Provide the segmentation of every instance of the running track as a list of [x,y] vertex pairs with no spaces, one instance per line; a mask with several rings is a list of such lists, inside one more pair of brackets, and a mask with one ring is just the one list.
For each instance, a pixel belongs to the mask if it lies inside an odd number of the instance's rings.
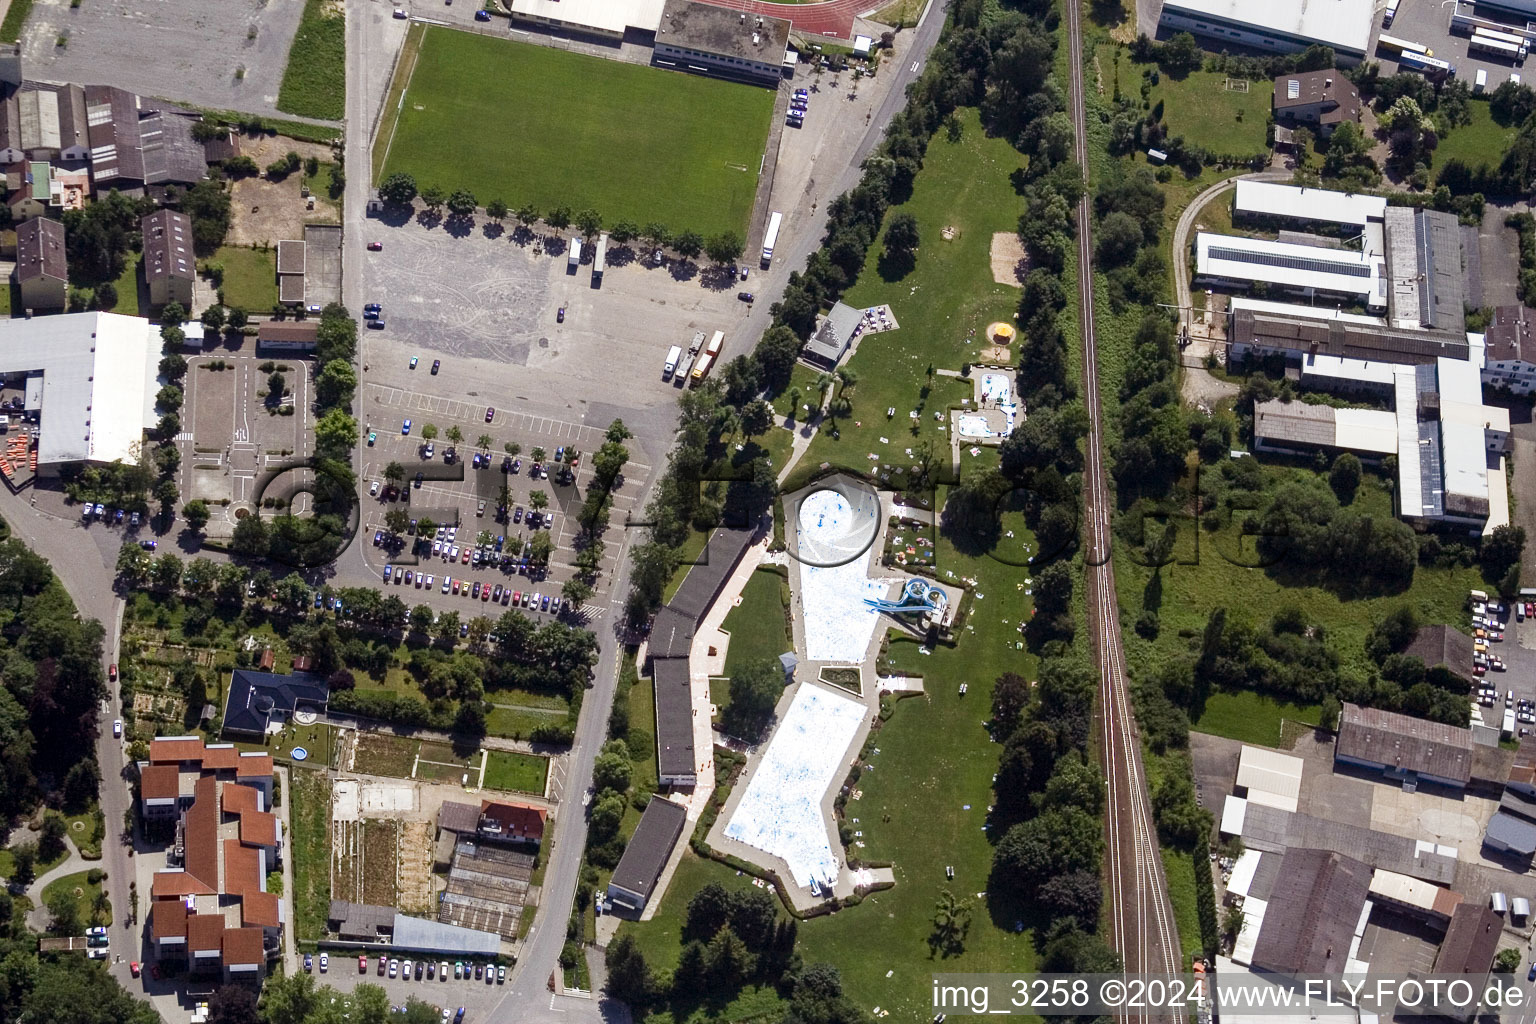
[[785,18],[791,21],[795,30],[808,35],[824,35],[846,40],[851,39],[854,17],[871,8],[872,0],[827,0],[821,3],[803,4],[776,3],[765,0],[707,0],[713,5],[758,15]]

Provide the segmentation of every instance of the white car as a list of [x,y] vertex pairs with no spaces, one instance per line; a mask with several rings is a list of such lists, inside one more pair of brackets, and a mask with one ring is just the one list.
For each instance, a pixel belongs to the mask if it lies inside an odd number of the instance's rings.
[[434,574],[428,574],[425,578],[424,586],[428,589],[431,589],[434,585]]
[[441,589],[442,594],[449,594],[451,587],[451,577],[445,576]]
[[116,719],[113,723],[113,734],[114,738],[121,738],[123,731],[123,723],[121,719]]
[[319,969],[322,974],[328,971],[328,954],[322,953],[319,958]]
[[460,550],[456,544],[451,546],[449,554],[449,561],[455,561],[459,558]]
[[380,490],[380,485],[378,481],[373,481],[370,486],[370,496],[377,496]]

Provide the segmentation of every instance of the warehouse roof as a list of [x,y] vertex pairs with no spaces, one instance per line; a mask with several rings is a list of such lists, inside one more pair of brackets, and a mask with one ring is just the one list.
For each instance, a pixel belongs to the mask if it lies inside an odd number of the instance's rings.
[[684,658],[653,659],[652,666],[654,683],[659,777],[667,778],[692,776],[697,771],[693,726],[692,694],[688,659]]
[[496,956],[500,954],[500,938],[497,934],[396,913],[392,943],[395,949],[452,955],[457,954]]
[[1465,783],[1471,778],[1473,746],[1470,731],[1397,713],[1345,703],[1340,718],[1336,756],[1387,766],[1396,770],[1438,777]]
[[1489,971],[1501,937],[1503,920],[1485,904],[1468,902],[1458,906],[1452,916],[1433,967],[1435,974],[1483,974]]
[[1247,797],[1249,801],[1293,811],[1297,809],[1304,761],[1300,758],[1257,747],[1244,745],[1240,752],[1236,784],[1247,789]]
[[1470,349],[1464,334],[1388,328],[1380,318],[1336,314],[1326,310],[1287,303],[1283,312],[1261,307],[1254,300],[1233,298],[1228,338],[1231,343],[1360,359],[1422,365],[1443,356],[1466,360]]
[[736,59],[779,65],[785,57],[791,23],[786,19],[748,14],[691,0],[665,0],[656,32],[658,42]]
[[1343,973],[1359,914],[1370,889],[1371,870],[1361,862],[1335,852],[1313,849],[1294,849],[1287,852],[1254,949],[1252,963],[1256,968],[1285,973]]
[[[1238,179],[1234,207],[1236,212],[1264,216],[1272,216],[1316,223],[1332,223],[1361,228],[1370,220],[1382,220],[1388,203],[1383,197],[1277,183]],[[1281,87],[1289,78],[1307,83],[1316,81],[1319,91],[1324,80],[1337,79],[1349,84],[1340,73],[1332,71],[1303,75],[1282,76],[1276,80],[1276,105],[1280,107]]]
[[1262,442],[1285,442],[1344,448],[1376,454],[1394,454],[1398,452],[1397,418],[1394,413],[1378,410],[1342,409],[1296,401],[1286,402],[1278,399],[1255,403],[1254,436]]
[[1485,839],[1495,840],[1506,849],[1529,856],[1536,852],[1536,824],[1499,810],[1491,817],[1485,833]]
[[611,884],[647,900],[658,880],[686,823],[686,808],[658,796],[652,796],[611,878]]
[[1463,895],[1441,886],[1407,875],[1378,868],[1372,874],[1369,890],[1372,895],[1439,916],[1448,918],[1464,900]]
[[1382,260],[1361,251],[1328,248],[1240,236],[1199,232],[1196,241],[1197,275],[1203,278],[1217,278],[1225,280],[1264,282],[1284,287],[1316,290],[1359,297],[1369,307],[1385,307],[1386,288]]
[[1164,8],[1255,28],[1305,43],[1321,43],[1353,55],[1363,55],[1367,50],[1374,20],[1371,4],[1340,3],[1335,0],[1273,0],[1261,4],[1237,0],[1167,0]]

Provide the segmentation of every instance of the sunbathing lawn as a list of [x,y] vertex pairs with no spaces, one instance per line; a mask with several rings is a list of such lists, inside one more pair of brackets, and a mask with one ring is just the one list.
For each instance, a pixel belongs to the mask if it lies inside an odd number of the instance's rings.
[[732,636],[726,654],[725,670],[727,675],[732,675],[747,665],[766,660],[774,660],[793,647],[785,620],[781,589],[787,587],[783,576],[771,569],[759,569],[752,574],[742,592],[741,602],[726,615],[722,628]]

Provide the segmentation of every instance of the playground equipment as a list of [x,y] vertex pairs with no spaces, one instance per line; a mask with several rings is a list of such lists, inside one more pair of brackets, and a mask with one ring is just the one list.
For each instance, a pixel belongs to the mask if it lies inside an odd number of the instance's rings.
[[987,327],[986,334],[993,343],[999,345],[1009,345],[1016,339],[1016,329],[1010,324],[1003,322],[993,322]]
[[939,587],[920,577],[911,577],[902,587],[898,601],[865,597],[865,603],[879,612],[896,615],[919,614],[930,616],[934,622],[941,621],[947,608],[948,595]]

